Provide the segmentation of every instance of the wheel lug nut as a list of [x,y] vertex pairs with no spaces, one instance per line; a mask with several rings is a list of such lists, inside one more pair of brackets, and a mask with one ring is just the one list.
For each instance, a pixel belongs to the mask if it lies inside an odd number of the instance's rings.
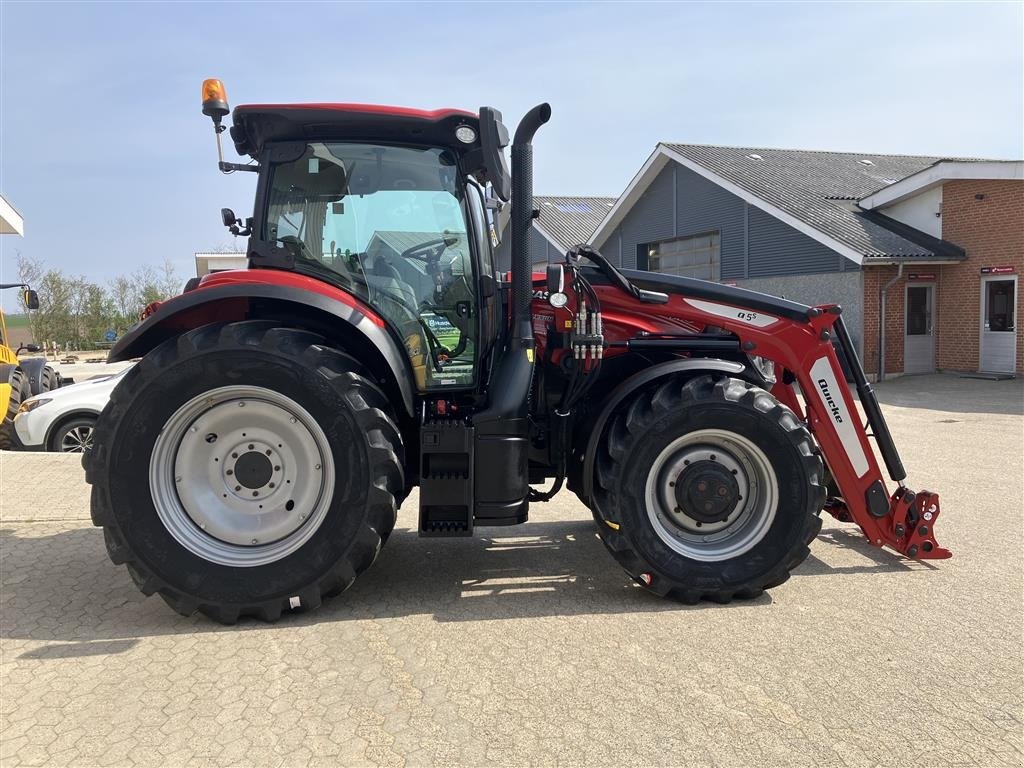
[[274,488],[275,487],[275,483],[272,482],[268,484],[270,488]]
[[257,497],[258,495],[258,491],[253,491],[252,493],[253,497]]
[[180,476],[178,476],[175,478],[175,482],[179,483],[182,481],[182,477]]
[[274,471],[280,471],[280,467],[279,465],[275,465],[274,467]]
[[268,448],[265,452],[266,455],[269,456],[271,455],[271,452]]
[[290,423],[294,424],[298,421],[297,420],[295,417],[291,417],[290,419]]
[[218,438],[217,434],[212,433],[208,433],[204,438],[207,443],[212,444],[216,442]]
[[230,469],[226,471],[226,475],[230,475],[229,476],[233,474],[233,470]]
[[238,404],[239,407],[244,407],[245,405],[244,401],[240,401]]
[[238,454],[237,453],[233,453],[232,452],[231,457],[236,459],[238,458]]
[[241,486],[240,485],[236,485],[234,489],[235,491],[239,491],[241,490]]
[[253,538],[252,540],[251,538],[251,543],[255,545],[259,541],[255,538]]
[[249,450],[253,450],[254,446],[255,445],[251,443],[247,445]]

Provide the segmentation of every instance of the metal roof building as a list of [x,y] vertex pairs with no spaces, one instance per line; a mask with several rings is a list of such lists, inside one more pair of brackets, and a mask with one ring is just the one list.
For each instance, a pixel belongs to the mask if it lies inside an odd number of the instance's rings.
[[663,142],[657,147],[595,230],[592,243],[619,265],[728,282],[810,304],[839,303],[870,371],[909,373],[942,369],[1020,372],[1022,339],[1014,324],[1021,293],[1016,277],[1024,266],[1024,161],[684,144]]

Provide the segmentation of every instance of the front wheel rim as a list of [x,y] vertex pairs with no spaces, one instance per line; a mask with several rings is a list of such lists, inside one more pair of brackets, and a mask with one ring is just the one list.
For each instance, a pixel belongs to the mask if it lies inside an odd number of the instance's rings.
[[321,525],[329,509],[335,481],[333,457],[325,433],[309,413],[291,398],[272,390],[253,386],[228,386],[211,390],[189,400],[171,415],[154,444],[149,473],[150,490],[158,516],[170,535],[191,553],[217,565],[251,567],[264,565],[286,558],[305,544]]
[[93,443],[93,427],[90,425],[80,425],[67,430],[62,437],[60,445],[62,452],[82,453],[91,450]]
[[[744,436],[726,430],[706,429],[689,433],[674,440],[661,451],[653,463],[647,477],[645,495],[648,518],[660,540],[677,553],[695,561],[717,562],[734,558],[750,550],[764,538],[776,517],[779,498],[778,481],[771,463],[761,448]],[[687,487],[697,487],[702,480],[713,490],[718,490],[729,503],[716,506],[710,498],[705,509],[692,503],[692,496],[681,500],[678,484],[687,482],[687,471],[703,462],[708,468],[707,473],[694,479]]]

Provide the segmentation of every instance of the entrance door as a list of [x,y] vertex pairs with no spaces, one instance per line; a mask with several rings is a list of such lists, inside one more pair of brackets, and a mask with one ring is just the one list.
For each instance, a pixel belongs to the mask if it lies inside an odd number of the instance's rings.
[[908,285],[906,291],[906,313],[904,355],[904,373],[927,373],[935,371],[933,326],[934,285]]
[[1017,334],[1015,326],[1017,283],[1017,276],[982,278],[981,289],[982,313],[981,317],[980,370],[987,372],[1014,373],[1016,366],[1016,344]]

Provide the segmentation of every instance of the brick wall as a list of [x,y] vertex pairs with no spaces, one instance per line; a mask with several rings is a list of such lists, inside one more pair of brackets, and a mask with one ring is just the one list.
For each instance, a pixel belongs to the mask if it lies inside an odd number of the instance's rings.
[[1018,278],[1017,317],[1017,372],[1024,372],[1024,330],[1020,315],[1024,307],[1024,181],[966,180],[947,182],[943,187],[942,212],[942,237],[966,249],[968,261],[958,264],[941,266],[937,302],[937,365],[940,369],[959,370],[977,370],[979,365],[981,266],[1015,265]]
[[[905,265],[903,277],[890,288],[887,294],[886,350],[885,361],[886,373],[901,373],[904,367],[905,295],[908,274],[912,272],[936,273],[933,323],[936,347],[936,366],[938,370],[977,371],[980,363],[981,267],[1014,265],[1018,279],[1017,318],[1017,371],[1024,374],[1024,327],[1021,316],[1024,311],[1024,181],[968,180],[946,182],[943,187],[942,210],[942,237],[964,248],[969,259],[961,263],[938,265]],[[864,267],[864,366],[868,373],[877,374],[879,308],[878,289],[896,275],[897,267]]]
[[[874,374],[878,371],[879,295],[880,288],[897,275],[897,266],[866,266],[863,271],[864,299],[863,328],[863,363],[867,373]],[[902,373],[904,366],[904,310],[905,288],[909,271],[905,266],[903,277],[888,289],[886,311],[887,319],[885,331],[886,335],[885,366],[886,373]]]

